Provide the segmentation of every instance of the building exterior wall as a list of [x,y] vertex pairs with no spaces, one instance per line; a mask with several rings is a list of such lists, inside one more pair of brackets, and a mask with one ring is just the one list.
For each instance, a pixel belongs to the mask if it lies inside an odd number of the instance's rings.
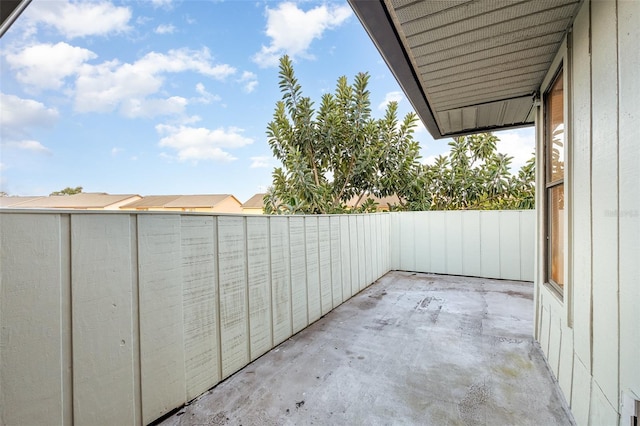
[[216,204],[211,211],[221,213],[242,213],[242,209],[241,204],[235,197],[231,196]]
[[242,207],[242,213],[245,214],[263,214],[263,208],[244,207]]
[[[640,20],[640,2],[627,0],[612,1],[585,1],[575,20],[563,56],[568,93],[565,120],[569,137],[566,169],[565,248],[565,288],[561,297],[545,283],[545,244],[543,231],[538,233],[536,279],[537,290],[536,311],[536,335],[546,355],[551,369],[558,380],[578,424],[629,425],[635,400],[640,400],[640,273],[639,265],[640,253],[640,130],[640,77],[640,35],[637,24]],[[538,229],[544,230],[544,183],[538,179]],[[538,165],[543,164],[542,135],[542,110],[538,117]]]

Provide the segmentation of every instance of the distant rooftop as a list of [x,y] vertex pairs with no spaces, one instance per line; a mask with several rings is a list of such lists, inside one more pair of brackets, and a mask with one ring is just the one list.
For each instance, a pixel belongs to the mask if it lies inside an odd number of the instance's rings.
[[120,208],[127,209],[134,208],[138,209],[151,208],[212,208],[231,197],[239,204],[241,203],[231,194],[204,194],[200,195],[157,195],[145,196],[139,200],[125,205]]
[[378,206],[378,210],[384,209],[388,209],[389,206],[400,205],[400,200],[397,195],[388,196],[384,197],[378,197],[369,194],[362,197],[359,202],[358,202],[359,196],[355,196],[347,202],[347,206],[351,208],[356,207],[356,203],[358,203],[357,208],[360,207],[366,200],[370,199],[374,201]]
[[264,199],[265,193],[257,193],[244,203],[242,205],[243,208],[263,208],[264,206]]
[[[10,205],[10,207],[22,208],[57,208],[80,209],[104,209],[122,202],[138,200],[140,196],[136,194],[117,194],[95,193],[81,193],[72,195],[60,195],[44,197],[0,197],[8,199],[17,198],[25,199],[29,198],[29,200],[15,204]],[[5,200],[3,200],[2,207],[9,207],[4,205]]]
[[24,203],[36,200],[40,198],[45,198],[41,196],[4,196],[0,198],[0,207],[17,207]]

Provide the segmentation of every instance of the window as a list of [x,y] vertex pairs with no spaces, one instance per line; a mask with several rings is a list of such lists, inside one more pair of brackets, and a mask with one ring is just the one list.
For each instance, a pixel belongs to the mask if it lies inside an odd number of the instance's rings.
[[546,234],[547,242],[546,265],[547,280],[562,296],[564,284],[564,249],[565,245],[564,236],[564,226],[565,192],[564,188],[566,140],[565,133],[563,71],[561,67],[545,94],[544,106],[545,122],[545,163],[546,171],[545,175],[546,205]]

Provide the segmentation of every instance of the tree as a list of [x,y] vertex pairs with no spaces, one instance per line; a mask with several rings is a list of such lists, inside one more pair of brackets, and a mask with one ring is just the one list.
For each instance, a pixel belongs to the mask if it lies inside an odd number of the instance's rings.
[[[268,141],[274,156],[283,163],[273,171],[273,183],[264,198],[266,213],[338,213],[346,210],[345,202],[356,196],[360,202],[367,193],[379,196],[397,195],[405,205],[422,204],[425,195],[418,182],[424,182],[424,170],[419,161],[419,145],[412,137],[418,119],[414,113],[407,114],[401,123],[397,117],[397,103],[390,102],[382,119],[372,118],[368,87],[369,74],[358,73],[351,85],[344,76],[339,78],[334,93],[323,94],[317,112],[311,99],[303,95],[289,58],[285,56],[280,59],[279,82],[282,98],[276,105],[273,119],[267,127]],[[369,201],[362,209],[371,210]]]
[[279,82],[282,98],[276,105],[273,117],[267,128],[268,141],[274,155],[283,165],[273,170],[273,183],[264,198],[265,213],[314,214],[338,213],[347,211],[345,203],[355,197],[357,211],[375,211],[375,203],[365,196],[369,194],[381,197],[395,195],[399,197],[399,205],[391,207],[395,210],[512,209],[530,209],[534,207],[535,173],[535,159],[531,158],[514,176],[509,167],[513,158],[497,152],[497,137],[490,133],[454,138],[449,144],[450,154],[438,157],[433,165],[419,164],[419,143],[412,138],[417,119],[414,113],[408,113],[402,121],[398,121],[397,102],[389,103],[382,119],[372,118],[368,86],[369,74],[358,73],[351,85],[344,76],[338,79],[334,93],[323,94],[317,112],[310,98],[303,95],[289,58],[285,55],[280,61]]
[[79,186],[74,188],[68,187],[67,187],[59,191],[55,191],[49,194],[50,196],[63,195],[72,195],[82,193],[83,187]]
[[451,148],[449,154],[438,157],[433,165],[425,166],[431,201],[431,210],[481,209],[533,209],[535,201],[535,157],[532,157],[514,176],[510,173],[509,166],[513,158],[497,152],[496,142],[500,139],[490,133],[454,138],[449,144]]

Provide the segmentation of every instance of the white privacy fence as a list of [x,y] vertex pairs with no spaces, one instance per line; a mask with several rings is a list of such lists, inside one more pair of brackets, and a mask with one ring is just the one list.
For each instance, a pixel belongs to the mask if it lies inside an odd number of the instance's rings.
[[534,281],[535,246],[535,210],[508,210],[506,211],[434,211],[395,213],[391,214],[391,226],[390,237],[391,269],[457,275],[528,281]]
[[441,212],[327,216],[247,216],[165,213],[21,211],[3,211],[0,217],[0,424],[59,424],[146,424],[189,401],[316,320],[392,269],[399,269],[531,280],[533,265],[514,257],[533,254],[533,212]]
[[1,248],[0,425],[106,424],[119,425],[148,423],[199,395],[317,319],[389,271],[389,217],[385,215],[258,217],[174,214],[32,213],[0,213]]

